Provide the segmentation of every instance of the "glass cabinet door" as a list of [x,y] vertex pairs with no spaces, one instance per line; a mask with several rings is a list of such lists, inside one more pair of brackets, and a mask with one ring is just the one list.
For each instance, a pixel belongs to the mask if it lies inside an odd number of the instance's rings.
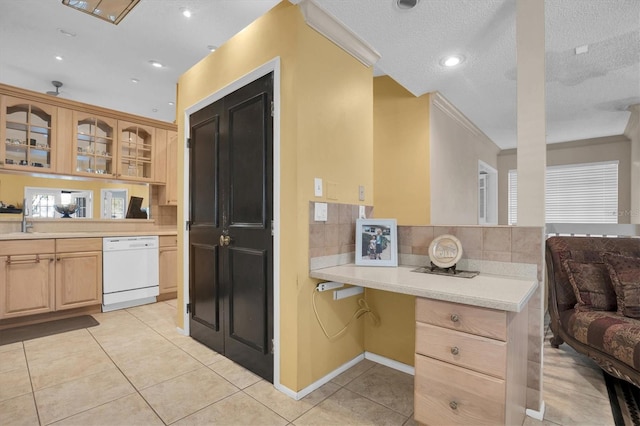
[[74,136],[75,141],[74,143],[76,163],[75,164],[75,174],[110,177],[111,178],[115,176],[115,155],[114,144],[115,120],[106,118],[83,114],[74,112],[74,121],[76,128]]
[[120,134],[118,160],[119,164],[118,176],[124,179],[143,180],[149,180],[153,179],[152,168],[154,128],[121,121],[119,124]]
[[6,168],[13,168],[21,170],[28,168],[42,168],[51,169],[52,167],[53,129],[55,118],[56,107],[37,103],[32,103],[22,100],[7,97],[3,98],[3,112],[2,135],[5,139],[3,148],[4,158],[0,163]]

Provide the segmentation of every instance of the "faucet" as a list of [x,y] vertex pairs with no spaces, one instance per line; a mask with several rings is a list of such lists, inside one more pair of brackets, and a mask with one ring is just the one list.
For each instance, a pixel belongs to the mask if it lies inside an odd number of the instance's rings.
[[26,199],[23,199],[22,219],[21,224],[21,232],[25,233],[28,232],[28,229],[33,228],[33,224],[27,222],[26,207]]

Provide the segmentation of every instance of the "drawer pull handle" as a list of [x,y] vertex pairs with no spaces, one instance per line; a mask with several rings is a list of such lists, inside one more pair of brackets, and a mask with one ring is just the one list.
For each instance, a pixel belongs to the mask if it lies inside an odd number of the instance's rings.
[[455,346],[453,347],[451,347],[451,354],[456,355],[460,354],[459,353],[459,348]]
[[36,255],[34,259],[30,259],[14,260],[11,259],[11,256],[7,256],[6,263],[6,264],[10,265],[11,264],[25,264],[36,263],[40,263],[40,259],[39,255]]
[[456,314],[451,314],[450,318],[452,322],[457,323],[455,322],[459,322],[459,316]]
[[458,406],[457,402],[455,401],[451,401],[449,404],[450,408],[453,410],[457,410]]

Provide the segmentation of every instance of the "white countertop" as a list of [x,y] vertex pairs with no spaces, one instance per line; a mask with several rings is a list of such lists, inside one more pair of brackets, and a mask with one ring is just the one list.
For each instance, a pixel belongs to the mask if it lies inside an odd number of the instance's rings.
[[317,279],[332,281],[375,289],[476,306],[515,312],[520,312],[533,294],[538,285],[536,280],[483,274],[470,278],[463,278],[412,272],[417,267],[385,267],[357,266],[352,264],[324,268],[311,271],[310,276]]
[[0,241],[9,240],[23,240],[46,239],[77,238],[92,238],[115,237],[158,235],[159,236],[168,236],[177,235],[177,231],[170,231],[160,230],[158,231],[136,231],[120,232],[114,231],[76,232],[30,232],[24,233],[18,232],[6,233],[0,234]]

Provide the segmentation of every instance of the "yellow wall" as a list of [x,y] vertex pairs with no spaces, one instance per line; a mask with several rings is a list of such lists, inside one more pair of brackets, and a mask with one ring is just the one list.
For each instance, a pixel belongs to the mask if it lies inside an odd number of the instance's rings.
[[[387,76],[374,78],[374,177],[375,195],[374,216],[380,218],[396,218],[399,225],[427,225],[430,221],[429,94],[417,98]],[[415,334],[415,297],[399,294],[367,289],[366,299],[370,306],[380,317],[380,325],[376,327],[369,323],[365,323],[365,350],[410,365],[414,364]]]
[[[309,200],[317,200],[313,194],[313,177],[319,177],[335,185],[335,202],[358,204],[358,185],[366,186],[369,197],[364,203],[372,204],[373,176],[373,103],[372,70],[364,66],[306,25],[298,8],[285,0],[180,77],[178,88],[178,112],[185,109],[228,85],[259,66],[277,57],[281,59],[281,128],[280,243],[281,383],[295,392],[304,388],[362,352],[364,339],[361,320],[336,342],[330,342],[324,337],[313,313],[310,299],[317,282],[309,278],[308,249],[309,217]],[[322,294],[317,305],[331,331],[337,331],[357,308],[355,299],[331,303]],[[182,151],[179,155],[179,187],[182,192],[184,176]],[[178,113],[179,134],[184,134],[184,116]],[[184,236],[182,229],[179,234],[179,259],[182,255]],[[179,286],[178,311],[182,310],[184,304],[182,290]],[[180,208],[178,222],[185,221]],[[178,312],[178,323],[182,323],[183,313]]]
[[[29,175],[0,173],[0,200],[6,204],[21,205],[24,198],[24,187],[31,187],[58,188],[66,189],[89,190],[93,191],[93,219],[100,219],[101,205],[100,189],[128,189],[128,196],[136,196],[144,198],[143,207],[148,206],[149,200],[149,187],[145,184],[134,184],[112,183],[107,181],[93,180],[72,180],[56,178],[33,177]],[[9,217],[14,215],[5,215]]]

